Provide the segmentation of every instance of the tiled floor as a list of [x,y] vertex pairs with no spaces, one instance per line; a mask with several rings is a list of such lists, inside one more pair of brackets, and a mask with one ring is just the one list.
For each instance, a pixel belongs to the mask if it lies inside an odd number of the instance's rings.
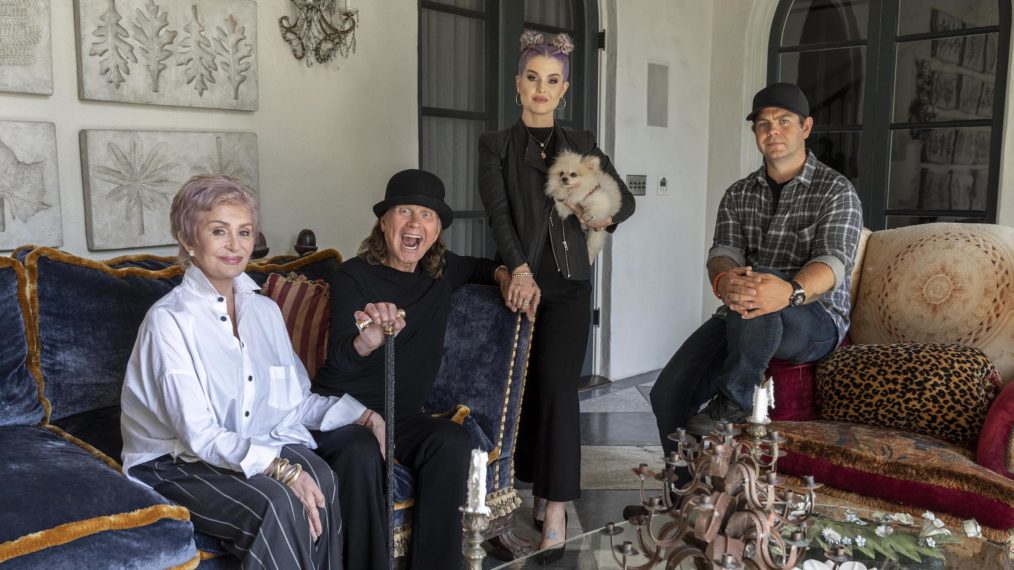
[[[659,371],[655,371],[621,380],[580,394],[581,411],[582,471],[582,496],[568,507],[568,536],[601,527],[608,523],[622,520],[623,507],[639,502],[639,480],[630,470],[642,462],[661,467],[661,451],[655,422],[648,399],[648,393]],[[518,488],[525,501],[516,514],[516,531],[519,536],[537,541],[539,536],[532,523],[530,486],[519,482]]]

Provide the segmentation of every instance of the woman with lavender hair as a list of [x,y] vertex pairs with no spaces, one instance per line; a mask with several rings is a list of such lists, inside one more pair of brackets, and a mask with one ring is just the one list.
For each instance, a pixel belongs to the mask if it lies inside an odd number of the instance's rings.
[[[562,221],[544,190],[549,166],[560,151],[569,150],[599,158],[601,169],[617,181],[623,199],[620,211],[612,218],[583,222],[592,231],[614,231],[618,223],[633,215],[635,200],[590,132],[566,129],[555,123],[555,112],[567,105],[564,97],[569,87],[569,55],[575,47],[567,34],[559,34],[547,43],[541,33],[528,31],[522,34],[515,102],[522,108],[519,122],[507,129],[481,135],[479,142],[479,189],[498,249],[498,257],[512,275],[506,296],[508,307],[534,318],[538,309],[538,324],[534,334],[515,456],[517,479],[533,482],[535,526],[543,528],[539,548],[551,548],[565,540],[565,503],[579,497],[580,473],[579,409],[577,391],[590,325],[591,271],[579,209]],[[542,557],[549,563],[563,555],[562,546]]]
[[[258,285],[244,272],[251,255],[260,220],[260,208],[252,192],[233,178],[218,175],[193,177],[175,195],[170,210],[171,230],[179,245],[179,263],[185,270],[181,283],[153,305],[142,322],[126,372],[121,394],[122,472],[189,510],[195,529],[219,539],[226,551],[239,558],[243,568],[362,569],[369,563],[356,557],[368,547],[361,530],[372,519],[382,524],[382,487],[379,446],[374,434],[383,431],[383,422],[351,396],[326,397],[311,393],[309,376],[293,350],[279,307],[270,298],[257,294]],[[316,445],[310,430],[339,434],[349,450],[375,450],[371,457],[362,453],[337,476],[312,450]],[[350,523],[343,525],[342,511],[347,509]],[[377,537],[383,553],[384,535]]]

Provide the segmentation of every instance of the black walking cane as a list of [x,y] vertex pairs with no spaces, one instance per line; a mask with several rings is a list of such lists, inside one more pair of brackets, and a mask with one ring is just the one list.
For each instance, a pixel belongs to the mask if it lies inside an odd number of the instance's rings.
[[[385,439],[386,492],[386,511],[388,531],[388,570],[395,570],[394,513],[394,437],[395,413],[394,409],[395,387],[395,336],[393,326],[384,328],[385,340]],[[373,324],[372,319],[368,318],[362,321],[357,321],[356,325],[360,332]],[[396,318],[405,318],[406,312],[399,308],[396,312]]]
[[386,481],[386,511],[388,527],[388,546],[389,570],[395,570],[395,548],[394,535],[395,531],[394,516],[394,433],[395,415],[394,408],[395,386],[395,338],[393,328],[385,329],[385,411]]
[[[394,405],[395,397],[395,341],[394,326],[384,329],[385,337],[385,422],[386,488],[386,511],[388,526],[388,546],[389,570],[395,570],[395,545],[394,536],[395,532],[394,511],[395,478],[394,473],[394,447],[395,411]],[[404,319],[407,315],[403,309],[397,309],[396,318]]]

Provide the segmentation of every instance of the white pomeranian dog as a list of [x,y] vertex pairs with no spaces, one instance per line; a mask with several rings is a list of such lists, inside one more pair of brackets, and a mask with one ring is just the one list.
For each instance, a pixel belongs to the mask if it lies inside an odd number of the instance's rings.
[[599,157],[591,155],[583,155],[570,151],[564,151],[558,155],[549,170],[545,191],[547,195],[556,201],[555,208],[560,218],[565,219],[575,213],[568,205],[579,206],[583,213],[582,228],[585,229],[589,260],[593,262],[606,243],[606,233],[602,231],[589,231],[586,224],[616,215],[621,205],[621,196],[617,182],[610,176],[601,170]]

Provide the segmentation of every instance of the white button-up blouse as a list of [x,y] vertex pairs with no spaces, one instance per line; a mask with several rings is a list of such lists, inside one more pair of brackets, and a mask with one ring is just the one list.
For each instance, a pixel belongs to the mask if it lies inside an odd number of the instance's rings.
[[331,430],[356,421],[366,409],[350,395],[328,398],[310,392],[310,382],[304,367],[294,352],[280,310],[273,300],[255,293],[259,286],[244,273],[233,281],[239,337],[234,336],[225,298],[218,293],[201,271],[192,265],[186,272],[182,283],[152,306],[141,325],[127,369],[121,395],[121,428],[123,440],[123,472],[129,474],[130,467],[167,454],[188,461],[202,461],[215,466],[242,472],[248,477],[264,472],[285,444],[301,444],[311,448],[316,447],[309,429]]

